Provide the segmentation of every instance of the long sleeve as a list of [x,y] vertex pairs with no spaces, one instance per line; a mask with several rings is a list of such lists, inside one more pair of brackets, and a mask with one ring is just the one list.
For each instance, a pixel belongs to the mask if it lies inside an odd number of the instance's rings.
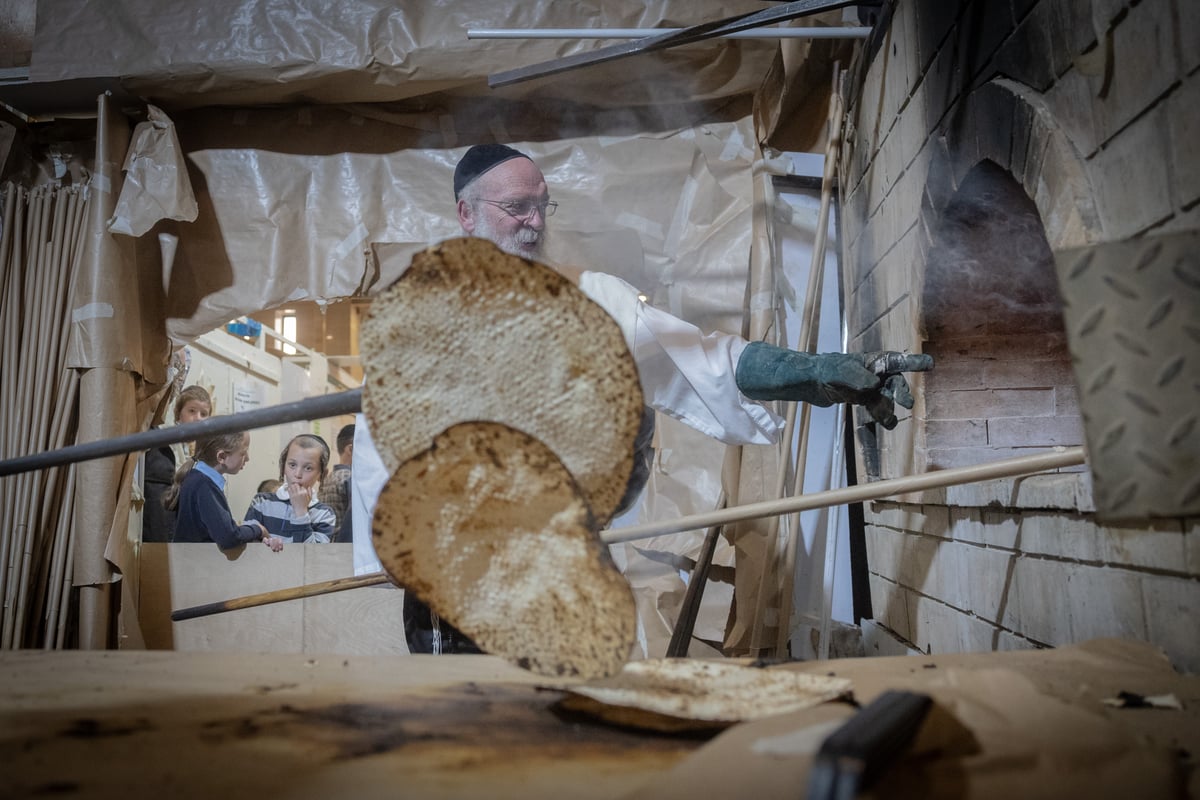
[[645,398],[648,405],[726,444],[771,444],[778,438],[783,420],[764,406],[738,391],[735,381],[737,363],[748,342],[738,336],[717,332],[704,334],[694,325],[643,303],[634,287],[617,277],[603,273],[585,272],[580,276],[579,288],[609,313],[618,323],[637,364]]
[[237,525],[232,516],[226,498],[219,488],[206,477],[198,472],[192,472],[186,477],[181,488],[175,542],[194,542],[213,541],[224,551],[242,544],[258,540],[261,534],[258,526],[250,524]]
[[298,540],[313,543],[326,543],[331,542],[335,532],[337,521],[336,513],[328,505],[319,502],[310,505],[307,515],[307,523],[302,522],[304,518],[298,518],[292,521],[296,531],[293,541],[297,541],[296,534],[303,534]]
[[260,522],[270,534],[295,543],[327,543],[331,541],[336,524],[336,515],[332,509],[323,503],[317,502],[311,504],[304,515],[295,516],[290,501],[282,499],[274,493],[261,493],[256,495],[246,513],[246,519]]

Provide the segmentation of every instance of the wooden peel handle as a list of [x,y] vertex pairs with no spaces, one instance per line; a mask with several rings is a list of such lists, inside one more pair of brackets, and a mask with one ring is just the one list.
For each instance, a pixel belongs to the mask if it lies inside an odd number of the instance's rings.
[[179,609],[171,613],[171,621],[179,621],[206,616],[233,610],[260,606],[273,603],[342,591],[390,582],[389,576],[382,571],[348,578],[339,578],[317,583],[273,591]]

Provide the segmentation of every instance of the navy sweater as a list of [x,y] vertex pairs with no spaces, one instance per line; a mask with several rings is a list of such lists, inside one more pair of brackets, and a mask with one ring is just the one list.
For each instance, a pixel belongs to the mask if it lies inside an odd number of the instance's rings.
[[245,543],[259,540],[262,534],[258,525],[248,524],[237,526],[234,521],[224,493],[209,477],[194,468],[185,477],[180,487],[174,542],[189,542],[202,543],[213,541],[224,551]]

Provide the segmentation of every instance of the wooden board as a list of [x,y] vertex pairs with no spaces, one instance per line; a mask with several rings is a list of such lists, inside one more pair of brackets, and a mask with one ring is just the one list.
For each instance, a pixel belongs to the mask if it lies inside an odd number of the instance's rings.
[[263,546],[250,546],[226,553],[209,544],[142,544],[140,554],[140,587],[139,618],[147,648],[186,651],[351,654],[407,654],[402,625],[403,591],[389,584],[240,610],[174,623],[169,619],[171,610],[354,575],[351,544],[293,545],[276,554]]
[[[346,656],[145,652],[15,652],[0,653],[0,796],[114,798],[155,796],[261,800],[265,797],[444,798],[650,798],[753,797],[757,800],[803,797],[810,764],[819,742],[854,710],[845,704],[831,704],[735,726],[712,739],[633,732],[556,711],[560,692],[538,690],[538,678],[491,656]],[[861,703],[890,688],[930,693],[936,704],[908,757],[888,771],[884,785],[888,797],[1161,797],[1200,794],[1195,755],[1200,748],[1200,677],[1180,676],[1150,645],[1111,640],[1045,651],[850,659],[789,665],[791,669],[850,678]],[[1101,701],[1123,691],[1175,695],[1185,710],[1109,708]]]
[[491,656],[316,657],[295,655],[24,652],[0,654],[0,782],[5,798],[61,794],[92,798],[164,796],[260,800],[265,797],[513,798],[621,796],[702,745],[704,739],[659,736],[564,719],[549,708],[562,694],[536,689],[533,676]]

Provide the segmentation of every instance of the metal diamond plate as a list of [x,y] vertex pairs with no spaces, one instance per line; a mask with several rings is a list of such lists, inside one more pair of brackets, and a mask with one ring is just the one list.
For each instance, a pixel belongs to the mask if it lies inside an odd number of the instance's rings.
[[1063,251],[1055,255],[1064,308],[1064,315],[1077,383],[1098,517],[1106,521],[1126,521],[1200,514],[1200,232],[1188,232]]

